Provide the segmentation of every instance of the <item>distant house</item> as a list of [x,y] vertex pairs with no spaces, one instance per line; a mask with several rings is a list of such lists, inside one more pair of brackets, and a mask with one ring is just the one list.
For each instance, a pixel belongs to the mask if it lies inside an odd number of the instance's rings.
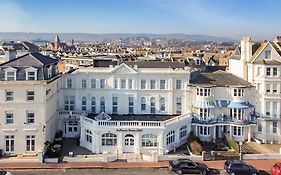
[[10,42],[3,42],[0,46],[0,61],[1,63],[9,61],[16,58],[24,55],[28,53],[34,53],[39,52],[39,47],[29,42],[23,41],[21,42],[16,42],[18,43]]

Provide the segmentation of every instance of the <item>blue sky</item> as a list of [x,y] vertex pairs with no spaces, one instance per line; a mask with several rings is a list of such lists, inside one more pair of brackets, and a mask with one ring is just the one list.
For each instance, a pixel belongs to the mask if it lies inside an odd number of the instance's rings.
[[244,36],[250,36],[257,39],[272,39],[277,35],[281,35],[281,21],[279,9],[281,5],[281,1],[277,0],[0,0],[0,32],[49,32],[58,33],[63,32],[102,33],[174,33],[201,34],[223,36],[239,39]]

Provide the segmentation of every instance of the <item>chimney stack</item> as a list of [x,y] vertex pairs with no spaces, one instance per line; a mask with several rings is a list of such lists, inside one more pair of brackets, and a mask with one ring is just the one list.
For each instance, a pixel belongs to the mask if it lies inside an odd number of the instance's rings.
[[281,42],[281,36],[280,35],[276,37],[275,41],[277,42]]
[[250,37],[243,37],[243,40],[241,42],[241,59],[245,62],[251,61],[250,60],[252,56],[252,47],[253,43]]

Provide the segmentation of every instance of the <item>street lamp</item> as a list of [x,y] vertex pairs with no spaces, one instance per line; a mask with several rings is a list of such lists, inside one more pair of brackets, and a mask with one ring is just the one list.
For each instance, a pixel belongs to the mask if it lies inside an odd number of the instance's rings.
[[239,160],[242,160],[242,148],[241,150],[243,142],[240,141],[239,144]]

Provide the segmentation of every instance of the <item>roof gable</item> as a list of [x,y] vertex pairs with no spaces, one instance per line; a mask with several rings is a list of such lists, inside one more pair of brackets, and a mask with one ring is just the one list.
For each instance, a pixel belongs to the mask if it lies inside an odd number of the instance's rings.
[[[260,64],[260,63],[264,64],[267,61],[275,62],[273,61],[281,62],[281,58],[279,48],[274,44],[276,43],[268,42],[266,43],[261,44],[260,48],[258,48],[252,59],[251,63],[255,63]],[[268,50],[272,51],[271,52],[271,57],[273,58],[269,59],[265,59],[264,56],[264,52]]]
[[127,65],[128,64],[123,63],[120,65],[115,67],[111,72],[114,73],[121,74],[125,74],[136,73],[136,71],[132,68]]

